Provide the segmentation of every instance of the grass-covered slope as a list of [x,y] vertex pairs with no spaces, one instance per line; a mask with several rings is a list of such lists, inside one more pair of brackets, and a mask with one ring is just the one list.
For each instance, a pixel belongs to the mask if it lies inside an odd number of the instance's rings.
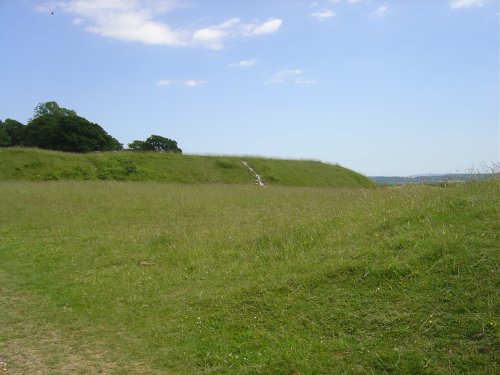
[[227,183],[252,184],[255,176],[240,161],[245,160],[269,184],[305,186],[360,187],[373,186],[373,182],[367,178],[343,167],[312,161],[302,161],[236,157],[183,155],[175,154],[116,152],[81,154],[66,153],[36,149],[11,148],[0,148],[0,180],[110,180],[155,181],[182,183]]
[[10,374],[73,374],[82,373],[151,374],[498,374],[499,320],[499,181],[452,185],[448,187],[410,186],[381,189],[348,189],[240,186],[68,181],[47,182],[13,181],[0,183],[0,361]]
[[245,158],[255,171],[261,175],[266,183],[273,184],[294,186],[357,187],[367,187],[374,186],[374,183],[366,177],[346,168],[336,165],[325,164],[317,161],[301,160],[289,160],[258,158],[251,158]]

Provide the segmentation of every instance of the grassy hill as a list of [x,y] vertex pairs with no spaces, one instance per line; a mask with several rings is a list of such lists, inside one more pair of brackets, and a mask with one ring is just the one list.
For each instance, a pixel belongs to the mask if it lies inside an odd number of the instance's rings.
[[367,187],[375,185],[370,179],[340,166],[327,164],[316,161],[282,160],[248,157],[204,156],[151,153],[113,152],[82,154],[66,153],[36,149],[14,148],[0,148],[0,180],[116,180],[139,181],[156,181],[189,184],[219,183],[252,184],[255,176],[241,163],[243,159],[261,176],[267,184],[305,186],[354,187]]
[[[128,183],[112,181],[0,181],[0,370],[7,374],[375,374],[498,374],[499,322],[499,180],[439,186],[408,186],[379,189],[350,189],[273,186],[261,190],[250,185],[184,185],[149,182]],[[82,155],[70,160],[88,160]],[[156,154],[159,161],[171,160]],[[152,163],[150,155],[141,155]],[[67,155],[51,154],[55,158]]]

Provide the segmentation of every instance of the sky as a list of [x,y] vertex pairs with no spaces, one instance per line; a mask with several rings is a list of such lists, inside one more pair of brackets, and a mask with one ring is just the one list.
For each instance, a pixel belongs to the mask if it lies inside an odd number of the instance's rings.
[[94,0],[0,0],[0,119],[12,118],[27,124],[38,102],[53,101],[100,125],[123,144],[155,134],[176,140],[186,154],[244,155],[317,160],[339,164],[367,175],[406,175],[466,172],[500,161],[500,81],[499,66],[500,0]]

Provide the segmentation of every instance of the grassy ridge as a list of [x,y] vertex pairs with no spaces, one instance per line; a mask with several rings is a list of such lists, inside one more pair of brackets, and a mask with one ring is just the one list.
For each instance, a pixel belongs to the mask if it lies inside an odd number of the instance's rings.
[[253,158],[245,158],[258,173],[262,175],[266,183],[291,186],[332,187],[369,187],[375,185],[371,180],[353,171],[337,165],[330,165],[315,161],[301,160],[285,160],[261,158]]
[[149,183],[105,182],[20,182],[0,182],[0,285],[1,291],[0,356],[12,373],[28,373],[33,362],[42,373],[76,373],[94,369],[117,373],[227,374],[282,373],[465,373],[476,374],[495,373],[497,368],[498,330],[499,181],[471,183],[447,187],[413,186],[382,189],[344,189],[273,187],[258,190],[251,186],[192,185],[184,186]]
[[252,184],[255,176],[240,162],[244,159],[270,184],[305,186],[364,187],[373,186],[373,182],[367,178],[345,168],[314,161],[301,161],[215,156],[203,156],[149,153],[116,152],[83,154],[75,154],[33,149],[0,149],[0,180],[111,180],[134,181],[157,181],[189,184],[194,183],[223,183]]

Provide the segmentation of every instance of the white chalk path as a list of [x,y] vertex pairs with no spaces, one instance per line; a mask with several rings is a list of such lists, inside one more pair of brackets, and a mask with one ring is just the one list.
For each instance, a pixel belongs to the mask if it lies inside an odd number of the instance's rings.
[[265,187],[265,185],[263,181],[262,180],[261,176],[254,171],[253,168],[248,165],[246,161],[242,161],[242,162],[255,176],[256,180],[256,184],[257,184],[262,187]]

